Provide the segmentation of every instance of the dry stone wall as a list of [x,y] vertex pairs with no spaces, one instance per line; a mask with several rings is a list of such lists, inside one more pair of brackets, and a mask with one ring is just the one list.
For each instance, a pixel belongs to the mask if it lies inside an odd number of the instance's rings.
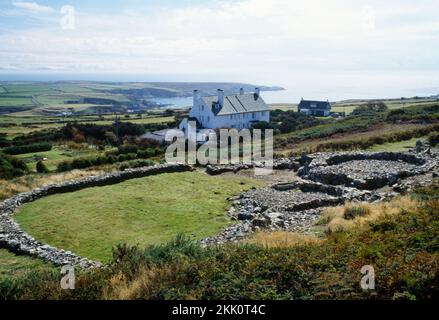
[[49,185],[27,192],[18,194],[11,198],[4,201],[0,204],[0,247],[9,249],[11,251],[18,254],[24,254],[37,257],[57,265],[71,265],[80,267],[84,269],[102,267],[101,263],[85,258],[79,256],[71,252],[41,243],[25,232],[20,227],[14,220],[14,215],[19,207],[25,203],[31,202],[46,196],[62,193],[77,191],[85,188],[115,184],[130,179],[165,173],[183,172],[192,170],[191,166],[183,165],[156,165],[156,166],[131,169],[103,175],[99,176],[93,176],[77,180],[57,184]]
[[[301,167],[297,170],[300,178],[296,181],[288,183],[280,183],[264,188],[251,190],[233,199],[233,206],[229,211],[229,216],[239,222],[228,227],[219,235],[201,240],[205,245],[218,244],[238,240],[258,230],[276,230],[280,229],[292,231],[311,232],[312,227],[325,207],[343,204],[348,201],[362,201],[371,202],[387,200],[403,192],[409,191],[418,186],[427,185],[437,178],[439,155],[433,152],[428,153],[352,152],[334,152],[330,153],[319,153],[282,161],[286,163],[300,163]],[[225,168],[215,168],[226,172]]]

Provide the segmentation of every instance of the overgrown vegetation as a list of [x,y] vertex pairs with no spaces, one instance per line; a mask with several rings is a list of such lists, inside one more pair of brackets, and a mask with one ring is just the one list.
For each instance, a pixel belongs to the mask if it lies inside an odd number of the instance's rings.
[[12,156],[7,155],[0,152],[0,179],[9,179],[20,176],[24,174],[28,171],[28,167],[27,166],[23,161]]
[[439,104],[435,104],[431,105],[417,105],[406,108],[391,110],[387,117],[387,121],[391,122],[404,121],[422,121],[431,122],[439,120]]
[[312,116],[306,115],[302,113],[291,111],[274,110],[270,112],[270,123],[264,123],[264,122],[253,125],[253,128],[258,129],[273,129],[275,134],[282,133],[280,134],[287,133],[302,129],[307,128],[321,124],[327,122],[323,120],[318,119]]
[[[181,235],[167,244],[145,247],[120,245],[114,250],[112,264],[105,270],[79,275],[76,290],[60,290],[59,285],[59,274],[48,271],[34,271],[26,275],[7,280],[0,280],[0,297],[11,299],[230,299],[439,299],[439,293],[439,199],[439,188],[437,184],[430,187],[419,189],[409,197],[397,199],[386,204],[366,205],[370,213],[346,221],[358,223],[326,234],[321,240],[299,242],[293,241],[292,245],[265,245],[263,233],[251,244],[231,244],[223,246],[203,248],[195,242]],[[376,291],[362,291],[360,281],[363,276],[360,271],[363,265],[373,265],[376,276]],[[333,216],[322,223],[326,225],[334,220]],[[341,220],[346,208],[340,208]]]
[[386,134],[360,139],[351,140],[346,138],[344,141],[322,143],[315,146],[308,152],[319,152],[337,150],[359,150],[366,149],[372,146],[377,145],[381,145],[386,143],[390,143],[409,140],[413,138],[419,138],[429,134],[430,133],[434,133],[439,130],[439,124],[432,125],[410,130],[403,132],[398,132],[390,134]]
[[49,151],[52,149],[52,145],[49,143],[35,143],[37,144],[24,145],[16,146],[12,146],[4,149],[3,152],[7,154],[14,155],[24,154],[29,153],[36,152]]

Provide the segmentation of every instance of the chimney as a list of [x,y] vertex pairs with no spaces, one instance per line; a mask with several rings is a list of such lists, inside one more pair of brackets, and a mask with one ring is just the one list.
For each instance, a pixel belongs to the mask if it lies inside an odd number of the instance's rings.
[[260,92],[260,88],[256,87],[258,88],[255,88],[255,95],[258,99],[259,98]]
[[195,107],[196,102],[200,97],[199,92],[198,90],[194,90],[193,93],[193,104]]
[[242,88],[240,88],[240,95],[243,95],[244,93],[244,89]]
[[224,104],[224,91],[220,89],[217,90],[218,94],[218,103],[222,108]]

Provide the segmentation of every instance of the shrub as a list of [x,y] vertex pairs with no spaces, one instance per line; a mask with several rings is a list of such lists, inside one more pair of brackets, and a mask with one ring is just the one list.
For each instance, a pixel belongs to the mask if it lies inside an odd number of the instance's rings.
[[52,145],[48,143],[39,143],[35,144],[18,146],[14,146],[4,149],[4,153],[12,155],[24,154],[34,152],[38,152],[49,151],[52,149]]
[[428,140],[431,146],[436,146],[439,142],[439,132],[434,132],[429,135]]
[[15,158],[11,156],[0,153],[0,178],[5,179],[9,179],[20,176],[24,174],[28,171],[28,168],[25,162],[19,159]]
[[57,167],[57,171],[60,172],[64,172],[72,170],[72,166],[70,162],[66,161],[62,161],[64,162],[59,163]]
[[125,144],[118,147],[118,153],[120,154],[137,153],[138,149],[139,148],[135,145],[129,144]]
[[38,161],[36,165],[36,169],[38,173],[48,173],[49,171],[45,164],[43,163],[45,162],[39,161]]
[[352,113],[352,115],[362,115],[366,114],[384,112],[388,111],[388,107],[382,102],[368,102],[367,104],[358,106]]

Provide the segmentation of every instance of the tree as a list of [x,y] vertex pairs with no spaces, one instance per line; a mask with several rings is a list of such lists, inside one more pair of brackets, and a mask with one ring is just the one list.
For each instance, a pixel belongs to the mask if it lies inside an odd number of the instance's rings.
[[360,115],[370,113],[380,113],[388,111],[388,107],[382,102],[368,102],[367,104],[361,105],[356,108],[352,113],[352,115]]

